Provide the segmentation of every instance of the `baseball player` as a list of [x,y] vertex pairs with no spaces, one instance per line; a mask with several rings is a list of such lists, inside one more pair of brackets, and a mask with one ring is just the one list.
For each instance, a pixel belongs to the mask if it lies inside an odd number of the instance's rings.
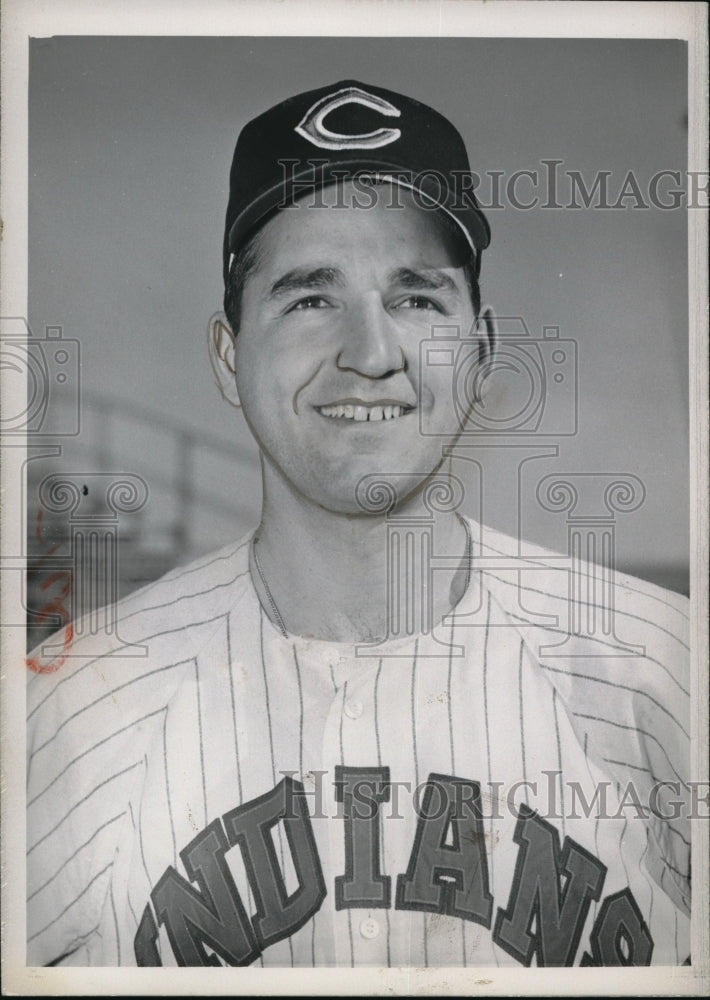
[[[688,612],[684,598],[619,573],[581,602],[555,555],[518,542],[460,515],[447,458],[466,420],[453,398],[450,366],[424,363],[421,346],[437,326],[456,329],[475,363],[486,364],[495,350],[495,322],[481,303],[478,281],[490,230],[473,194],[468,157],[455,126],[428,106],[373,85],[346,80],[284,101],[245,126],[235,147],[224,239],[225,314],[209,338],[213,367],[225,397],[239,405],[260,448],[265,499],[257,531],[123,599],[116,612],[118,642],[79,628],[58,669],[40,651],[32,657],[28,693],[28,964],[164,966],[536,966],[681,964],[690,956]],[[579,607],[603,626],[579,628]]]

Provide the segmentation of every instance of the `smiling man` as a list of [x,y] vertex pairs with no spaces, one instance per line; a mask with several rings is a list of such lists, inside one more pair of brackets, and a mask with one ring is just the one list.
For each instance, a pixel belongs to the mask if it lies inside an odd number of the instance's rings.
[[[258,539],[258,584],[272,579],[264,606],[285,609],[287,630],[295,634],[353,642],[385,638],[391,631],[386,590],[388,575],[383,520],[364,516],[357,485],[370,476],[395,485],[399,509],[422,510],[422,486],[442,465],[445,443],[453,444],[461,430],[462,416],[457,414],[449,369],[439,365],[420,368],[420,347],[436,321],[466,332],[476,355],[489,355],[492,345],[492,320],[477,314],[465,266],[472,249],[439,215],[419,208],[411,191],[397,192],[398,204],[394,206],[389,182],[374,186],[366,203],[351,180],[320,190],[317,204],[308,205],[308,195],[268,220],[244,252],[256,262],[243,288],[238,313],[227,298],[231,327],[239,331],[233,346],[235,379],[230,365],[221,367],[223,392],[241,405],[262,453],[264,504]],[[438,542],[463,560],[468,544],[464,522],[451,511],[437,518]],[[451,608],[455,567],[434,577],[434,617],[438,622]]]
[[682,598],[620,575],[594,611],[624,628],[621,648],[612,624],[601,637],[574,628],[567,571],[541,550],[509,567],[510,540],[459,515],[461,485],[448,460],[477,397],[462,402],[452,389],[452,366],[424,348],[433,341],[456,342],[465,364],[483,370],[494,355],[496,335],[492,312],[481,307],[478,279],[490,229],[476,202],[464,143],[448,119],[410,98],[352,80],[284,100],[245,127],[235,149],[224,239],[225,321],[215,320],[209,340],[213,367],[225,398],[241,408],[260,449],[263,480],[262,522],[251,536],[168,576],[122,602],[117,611],[123,647],[82,631],[65,666],[34,677],[29,687],[28,960],[36,964],[444,966],[680,964],[689,954],[687,616]]

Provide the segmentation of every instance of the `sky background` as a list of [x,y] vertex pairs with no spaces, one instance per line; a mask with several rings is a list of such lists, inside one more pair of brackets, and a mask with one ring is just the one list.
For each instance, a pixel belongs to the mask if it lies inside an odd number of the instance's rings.
[[[392,89],[431,104],[451,119],[465,138],[474,172],[541,170],[542,159],[561,159],[560,171],[580,170],[589,186],[597,171],[610,171],[609,189],[615,201],[626,174],[633,170],[644,192],[655,172],[686,169],[686,46],[680,41],[450,38],[247,38],[57,37],[32,40],[30,52],[29,321],[36,337],[52,324],[80,342],[81,434],[64,442],[63,467],[92,468],[101,448],[115,467],[144,476],[151,492],[140,529],[157,540],[175,512],[176,430],[215,437],[228,451],[201,445],[194,450],[195,495],[216,498],[227,510],[205,504],[184,557],[220,544],[257,523],[260,492],[257,453],[242,416],[221,401],[204,349],[207,320],[221,305],[221,246],[229,167],[238,132],[247,121],[287,95],[350,78]],[[528,439],[527,452],[502,447],[479,450],[484,483],[473,464],[456,459],[455,469],[467,486],[465,510],[503,531],[516,532],[555,549],[566,549],[566,516],[542,512],[534,490],[541,477],[556,472],[630,473],[643,481],[647,495],[640,509],[617,518],[617,564],[624,568],[683,590],[688,558],[688,337],[686,216],[682,210],[518,210],[508,205],[487,212],[493,236],[483,259],[482,296],[502,317],[523,317],[534,338],[550,325],[577,344],[579,420],[575,436]],[[522,458],[556,442],[559,455],[527,462],[521,472],[522,503],[517,504],[515,472]],[[90,401],[101,395],[119,400],[125,409],[107,431],[105,408]],[[551,413],[560,427],[565,403],[551,401]],[[560,201],[566,201],[569,187],[560,180]]]

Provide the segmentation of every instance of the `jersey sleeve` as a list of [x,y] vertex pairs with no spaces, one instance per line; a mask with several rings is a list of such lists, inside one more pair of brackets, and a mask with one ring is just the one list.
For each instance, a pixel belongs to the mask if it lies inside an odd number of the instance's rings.
[[597,713],[602,722],[581,718],[598,754],[619,782],[630,810],[637,810],[635,797],[647,818],[649,850],[645,864],[655,880],[685,912],[690,913],[691,782],[689,602],[684,598],[665,589],[616,573],[615,600],[611,644],[620,646],[619,655],[598,658],[595,698],[584,714],[590,716]]
[[[80,620],[70,642],[58,637],[28,656],[27,726],[27,963],[41,965],[75,959],[89,950],[92,964],[111,964],[98,960],[112,953],[102,933],[116,923],[114,893],[123,883],[146,792],[147,760],[168,765],[164,738],[167,716],[186,685],[194,682],[196,658],[240,595],[247,572],[248,538],[204,556],[123,599],[111,612],[106,631],[99,631],[93,622]],[[178,761],[181,745],[172,755]],[[140,912],[130,915],[137,924]]]
[[540,661],[549,678],[563,698],[581,745],[613,781],[626,815],[646,822],[648,850],[644,862],[649,874],[683,912],[690,913],[690,775],[690,671],[687,602],[679,596],[622,574],[614,574],[613,607],[606,619],[606,628],[591,635],[571,634],[564,656],[554,656],[554,647],[542,647]]
[[109,658],[72,657],[56,673],[32,675],[28,684],[27,765],[27,961],[31,965],[47,965],[75,952],[89,939],[100,922],[104,906],[109,904],[112,870],[122,829],[130,820],[129,810],[133,789],[141,777],[143,765],[142,740],[135,726],[130,725],[132,714],[116,689],[121,685],[120,663]]
[[[690,676],[689,601],[684,597],[650,583],[592,563],[579,563],[574,575],[559,555],[526,543],[526,556],[519,558],[515,572],[485,572],[486,583],[520,631],[531,652],[563,702],[581,746],[614,784],[626,811],[646,821],[648,849],[644,863],[652,877],[685,913],[690,910],[691,774],[690,741]],[[490,530],[483,555],[508,554],[516,550],[518,542]]]

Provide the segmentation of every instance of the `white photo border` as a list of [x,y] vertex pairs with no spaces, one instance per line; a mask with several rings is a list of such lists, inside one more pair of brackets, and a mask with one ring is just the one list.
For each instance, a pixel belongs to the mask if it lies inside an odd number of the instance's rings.
[[[56,35],[189,35],[411,36],[676,38],[688,41],[689,170],[707,171],[708,64],[707,9],[704,3],[518,2],[466,0],[281,0],[211,0],[208,9],[193,0],[143,0],[131,5],[113,0],[55,0],[51,3],[5,0],[2,21],[2,315],[23,317],[27,311],[27,256],[28,138],[27,99],[29,38]],[[135,994],[268,995],[514,995],[699,995],[708,989],[708,858],[710,851],[708,824],[696,820],[692,848],[694,888],[691,967],[618,970],[587,968],[582,976],[576,969],[317,969],[313,970],[123,969],[29,968],[25,966],[24,676],[16,667],[24,659],[24,634],[16,627],[2,630],[2,958],[5,992],[9,995],[130,995]],[[692,707],[693,772],[696,780],[708,781],[708,344],[707,213],[689,212],[690,417],[691,437],[691,591],[693,668]],[[2,450],[2,550],[18,552],[25,519],[16,502],[26,452],[20,447]],[[18,584],[23,575],[3,562],[1,621],[17,621],[23,613]]]

